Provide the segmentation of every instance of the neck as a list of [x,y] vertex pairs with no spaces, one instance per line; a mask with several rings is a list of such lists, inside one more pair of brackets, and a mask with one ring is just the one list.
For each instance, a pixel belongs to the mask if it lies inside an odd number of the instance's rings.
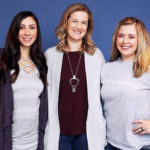
[[66,50],[69,51],[81,51],[81,49],[82,41],[75,41],[67,40],[67,44],[68,43],[66,47]]
[[130,56],[127,57],[123,56],[121,57],[123,61],[127,61],[134,60],[135,56],[132,56],[128,57]]
[[30,48],[28,47],[24,47],[20,46],[21,56],[23,58],[29,58],[30,56]]

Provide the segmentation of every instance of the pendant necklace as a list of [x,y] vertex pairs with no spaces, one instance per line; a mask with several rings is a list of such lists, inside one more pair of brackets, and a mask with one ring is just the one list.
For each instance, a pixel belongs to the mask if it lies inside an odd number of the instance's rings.
[[[33,73],[35,69],[33,61],[32,62],[31,58],[23,58],[21,57],[19,61],[19,64],[21,64],[24,71],[28,74],[32,74]],[[26,62],[26,63],[25,64],[25,62]],[[28,63],[28,64],[27,65],[27,63]]]
[[81,52],[77,66],[77,67],[74,75],[73,71],[70,59],[68,52],[67,51],[67,55],[70,68],[72,76],[73,77],[69,79],[69,82],[72,88],[72,92],[75,93],[76,91],[76,89],[78,85],[80,80],[76,77],[80,63],[81,58],[82,54],[82,52]]

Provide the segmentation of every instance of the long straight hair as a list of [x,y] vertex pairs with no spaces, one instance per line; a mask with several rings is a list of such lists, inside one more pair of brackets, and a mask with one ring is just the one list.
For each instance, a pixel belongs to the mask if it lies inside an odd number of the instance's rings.
[[22,20],[28,17],[32,17],[35,21],[37,26],[37,37],[30,49],[30,56],[35,65],[39,71],[40,75],[40,78],[45,86],[47,83],[47,76],[46,78],[47,73],[47,69],[46,60],[44,55],[42,51],[41,40],[41,35],[39,23],[37,17],[30,11],[23,11],[19,13],[18,13],[13,19],[9,28],[6,40],[5,47],[2,52],[0,60],[0,70],[2,75],[4,75],[6,71],[14,70],[14,72],[11,76],[11,81],[12,83],[15,82],[18,76],[19,72],[19,67],[18,62],[20,58],[21,54],[20,53],[20,42],[18,38],[18,34],[20,29],[20,27]]

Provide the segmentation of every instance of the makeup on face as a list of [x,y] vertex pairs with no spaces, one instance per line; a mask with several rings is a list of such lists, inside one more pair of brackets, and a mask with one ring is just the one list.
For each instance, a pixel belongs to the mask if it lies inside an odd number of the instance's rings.
[[138,39],[137,30],[135,24],[131,24],[133,25],[122,25],[119,30],[117,36],[116,41],[116,45],[118,49],[118,50],[121,54],[122,60],[130,60],[134,59],[136,52],[138,44]]
[[35,41],[37,37],[37,25],[35,20],[31,17],[26,17],[28,18],[23,19],[21,23],[18,35],[19,40],[22,48],[27,48],[31,49],[30,48]]
[[83,38],[86,34],[88,26],[88,18],[89,20],[88,14],[84,11],[77,11],[73,13],[72,13],[69,19],[68,18],[67,33],[67,38],[68,40],[77,41],[82,41]]

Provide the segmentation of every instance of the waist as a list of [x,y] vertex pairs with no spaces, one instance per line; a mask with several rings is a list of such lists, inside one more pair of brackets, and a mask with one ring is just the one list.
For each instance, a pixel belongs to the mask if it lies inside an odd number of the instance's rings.
[[143,146],[141,150],[150,150],[150,145],[146,145],[148,146]]

